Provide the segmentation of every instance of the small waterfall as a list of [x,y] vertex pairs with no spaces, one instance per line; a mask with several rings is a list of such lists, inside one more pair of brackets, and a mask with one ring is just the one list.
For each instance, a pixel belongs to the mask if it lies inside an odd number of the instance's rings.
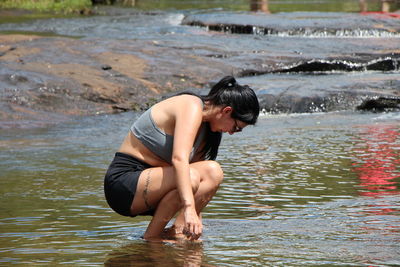
[[206,24],[200,21],[191,21],[185,23],[186,25],[200,27],[205,27],[209,31],[215,31],[233,34],[241,34],[264,35],[271,35],[283,37],[298,37],[321,38],[339,37],[340,38],[396,38],[400,38],[400,33],[391,31],[386,29],[365,29],[361,28],[349,29],[340,29],[318,28],[305,28],[283,29],[276,29],[269,27],[251,25],[229,24],[215,23],[217,24]]
[[203,27],[210,31],[226,32],[232,34],[246,34],[263,36],[296,37],[321,38],[400,38],[400,30],[398,22],[398,18],[378,18],[370,16],[363,16],[359,14],[346,14],[340,13],[322,14],[317,12],[311,13],[280,13],[268,15],[263,15],[247,13],[238,13],[220,12],[220,13],[187,15],[183,20],[181,24],[192,26]]

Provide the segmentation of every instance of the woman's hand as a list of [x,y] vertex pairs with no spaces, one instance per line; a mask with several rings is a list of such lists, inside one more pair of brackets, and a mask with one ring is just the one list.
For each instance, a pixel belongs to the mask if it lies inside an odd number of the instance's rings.
[[189,239],[193,240],[197,240],[201,235],[203,226],[202,227],[202,222],[198,216],[194,207],[188,207],[184,209],[185,227],[183,233],[187,235]]

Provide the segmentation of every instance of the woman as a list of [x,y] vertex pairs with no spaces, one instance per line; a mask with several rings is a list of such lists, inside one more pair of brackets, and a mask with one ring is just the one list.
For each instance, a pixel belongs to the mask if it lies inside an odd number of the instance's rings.
[[[153,216],[143,238],[150,241],[160,241],[168,233],[168,238],[181,236],[185,236],[192,240],[198,239],[202,233],[202,222],[200,212],[208,203],[215,194],[223,178],[223,173],[219,164],[215,162],[222,134],[240,132],[245,126],[255,124],[259,113],[259,106],[257,98],[253,90],[247,86],[240,86],[233,77],[227,76],[221,80],[212,88],[207,96],[198,96],[191,94],[181,94],[161,101],[142,114],[132,126],[110,166],[107,172],[104,185],[106,198],[111,208],[120,214],[126,216],[149,215]],[[173,226],[168,232],[163,229],[179,210],[180,211]]]

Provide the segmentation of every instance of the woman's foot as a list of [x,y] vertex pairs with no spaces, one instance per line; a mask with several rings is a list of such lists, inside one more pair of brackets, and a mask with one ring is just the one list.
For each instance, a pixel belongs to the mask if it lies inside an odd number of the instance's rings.
[[185,236],[182,231],[179,231],[175,225],[172,226],[168,228],[165,228],[162,235],[163,238],[175,239],[181,239],[185,237]]
[[200,242],[202,241],[197,239],[200,237],[194,238],[193,236],[185,234],[183,230],[184,229],[179,227],[179,228],[174,225],[172,226],[164,229],[162,236],[162,238],[174,240],[179,241],[195,241]]

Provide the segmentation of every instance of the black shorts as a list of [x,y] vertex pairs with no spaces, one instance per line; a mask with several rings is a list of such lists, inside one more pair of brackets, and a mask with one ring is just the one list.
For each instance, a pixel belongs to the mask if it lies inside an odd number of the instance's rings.
[[[144,170],[151,167],[150,165],[139,160],[127,154],[117,152],[107,171],[104,181],[104,190],[106,199],[109,205],[113,210],[121,215],[135,217],[129,212],[135,195],[140,174]],[[151,210],[139,215],[153,215],[155,211]]]

